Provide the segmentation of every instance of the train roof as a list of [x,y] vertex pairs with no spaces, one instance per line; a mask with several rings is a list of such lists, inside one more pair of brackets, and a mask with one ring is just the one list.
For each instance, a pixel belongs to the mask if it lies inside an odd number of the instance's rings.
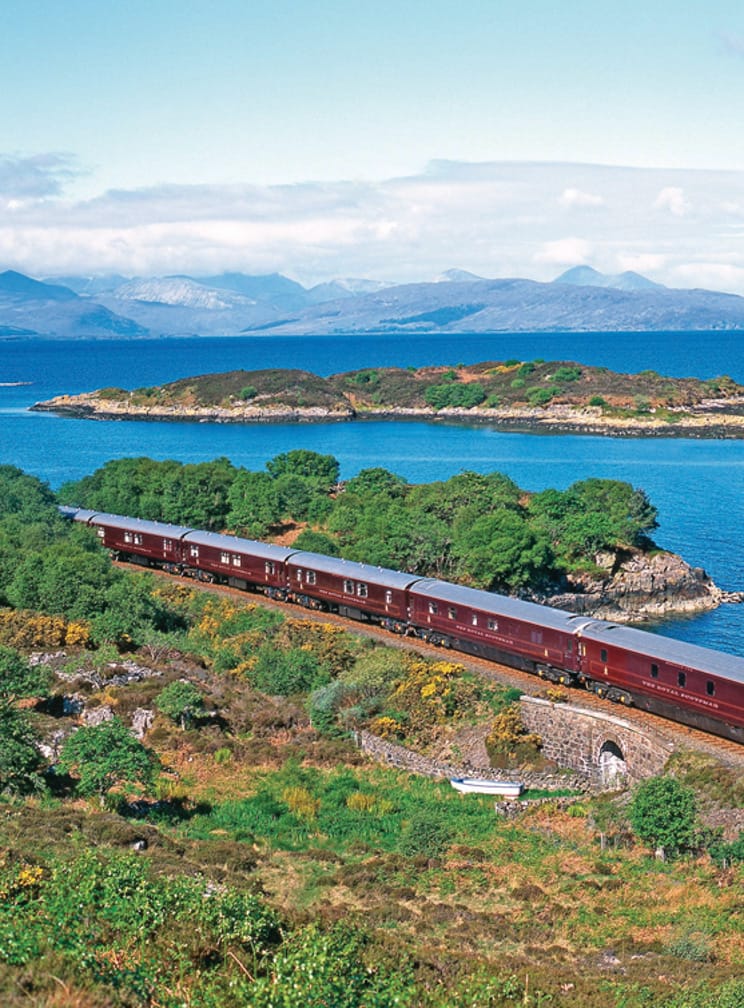
[[192,530],[187,527],[161,522],[128,517],[115,514],[92,511],[88,523],[92,525],[103,525],[108,527],[169,538],[179,539]]
[[184,537],[184,542],[197,545],[210,546],[219,549],[256,557],[265,560],[271,560],[283,562],[296,551],[290,548],[257,541],[244,539],[229,535],[214,532],[191,530],[186,530]]
[[422,579],[410,587],[411,594],[465,606],[498,616],[517,619],[545,628],[560,630],[572,634],[576,633],[578,627],[589,621],[589,617],[486,591],[458,585],[435,579]]
[[58,510],[63,517],[79,522],[88,523],[89,519],[97,513],[93,510],[80,508],[75,506],[58,505]]
[[580,636],[586,639],[624,648],[661,661],[667,661],[691,669],[696,669],[718,675],[744,685],[744,658],[630,627],[603,621],[593,621],[581,628]]
[[295,551],[288,561],[293,567],[304,567],[317,571],[374,584],[393,589],[404,589],[420,579],[420,575],[397,571],[377,566],[311,552],[299,552]]

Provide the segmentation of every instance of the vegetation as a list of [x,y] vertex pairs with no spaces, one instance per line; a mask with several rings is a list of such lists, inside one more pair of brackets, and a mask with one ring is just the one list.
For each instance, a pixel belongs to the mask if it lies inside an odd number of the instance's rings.
[[[226,1008],[312,1005],[511,1008],[563,1003],[592,1008],[738,1008],[743,999],[744,933],[741,915],[742,840],[701,825],[697,816],[668,862],[656,862],[647,846],[682,819],[678,806],[664,798],[644,808],[634,840],[625,795],[554,797],[525,805],[514,820],[496,816],[490,798],[458,795],[446,784],[366,762],[350,741],[351,729],[368,728],[426,754],[453,761],[468,739],[490,735],[502,758],[529,744],[514,717],[513,693],[451,661],[436,661],[244,600],[181,583],[113,570],[89,531],[60,522],[46,487],[16,471],[0,473],[0,563],[5,565],[0,640],[0,1000],[10,1008],[33,1004],[41,1008]],[[339,492],[333,462],[303,456],[303,480],[318,480],[313,498],[327,501],[329,519],[317,533],[341,541],[329,520],[353,496],[401,519],[409,512],[432,533],[489,509],[519,515],[536,537],[559,534],[573,547],[580,534],[552,499],[539,508],[505,477],[468,474],[431,488],[411,486],[383,469],[363,472]],[[624,541],[642,535],[651,517],[630,489],[609,485],[575,489],[573,500],[609,513]],[[737,776],[687,756],[672,767],[680,787],[715,793],[730,806],[744,800]],[[129,730],[133,714],[145,708],[155,717],[142,743]],[[358,513],[383,543],[386,525],[364,508]],[[111,464],[95,490],[126,486]],[[82,723],[96,708],[116,713],[96,726]],[[294,463],[282,460],[266,478],[276,484]],[[27,661],[32,648],[52,651],[40,665]],[[37,746],[41,737],[60,754],[43,757]]]
[[[317,409],[334,416],[345,417],[379,411],[393,413],[397,410],[465,410],[475,417],[496,406],[515,410],[556,405],[582,408],[589,406],[608,416],[642,418],[653,414],[671,422],[714,397],[719,400],[743,395],[744,389],[726,376],[707,381],[666,377],[649,370],[629,375],[564,361],[504,361],[445,367],[361,369],[324,378],[297,370],[238,371],[187,378],[158,387],[125,392],[111,388],[79,399],[81,410],[98,406],[105,412],[115,402],[122,411],[177,409],[190,413],[217,408],[243,416],[247,406],[270,416],[272,412],[302,408]],[[62,409],[75,411],[74,398],[63,403]]]
[[[593,568],[596,552],[648,548],[657,513],[643,492],[617,480],[585,479],[563,491],[551,490],[529,495],[504,475],[464,472],[445,481],[413,486],[381,467],[365,470],[339,486],[339,465],[333,457],[299,449],[268,461],[265,473],[236,468],[222,459],[193,466],[135,458],[109,462],[90,476],[60,489],[62,501],[98,509],[207,529],[228,529],[253,538],[286,532],[288,525],[303,529],[297,547],[501,591],[523,591],[559,581],[566,573]],[[87,544],[78,546],[67,562],[52,550],[48,564],[28,563],[14,576],[10,593],[15,605],[44,606],[54,597],[65,599],[71,576],[77,593],[64,610],[71,617],[87,615],[87,606],[101,604],[92,587],[97,583],[107,584],[116,575],[103,567],[103,558],[85,552]],[[145,625],[162,625],[166,615],[148,610],[143,601],[139,610],[133,608],[117,632],[140,639]],[[99,618],[92,630],[100,638],[113,639],[117,628],[112,619]],[[196,501],[206,485],[215,491],[208,497],[208,515]],[[121,587],[112,584],[103,597],[108,603]]]

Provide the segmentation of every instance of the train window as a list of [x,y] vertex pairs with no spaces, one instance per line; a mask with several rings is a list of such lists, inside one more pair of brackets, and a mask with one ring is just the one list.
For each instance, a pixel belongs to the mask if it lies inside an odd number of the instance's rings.
[[715,683],[710,680],[706,682],[706,692],[708,696],[715,696]]
[[306,582],[309,584],[316,584],[316,573],[310,570],[306,572]]
[[478,626],[478,617],[476,613],[472,613],[471,616],[471,624],[474,626]]
[[296,572],[296,581],[301,582],[303,578],[303,570],[299,568]]
[[607,649],[601,649],[600,652],[600,659],[602,663],[606,663],[608,659]]
[[498,622],[492,618],[487,619],[487,628],[490,630],[498,630]]
[[451,620],[455,620],[457,617],[457,611],[455,607],[450,606],[448,609],[448,618]]
[[238,554],[232,554],[232,565],[237,567],[241,566],[241,556]]
[[105,534],[105,530],[101,527],[96,528],[96,533],[99,538],[104,538]]
[[569,655],[573,652],[573,640],[569,639],[566,644],[566,650]]
[[532,643],[538,644],[542,643],[543,637],[541,630],[531,630],[530,635],[530,639]]
[[348,579],[344,580],[343,589],[345,593],[350,594],[354,594],[354,582]]
[[685,687],[686,683],[686,674],[683,670],[678,673],[678,685],[681,687]]
[[220,557],[220,562],[224,564],[229,564],[230,558],[230,554],[227,552],[221,552]]
[[368,587],[366,583],[361,583],[361,582],[357,584],[357,595],[362,598],[366,598],[368,595]]
[[142,545],[143,543],[143,538],[142,534],[135,533],[134,536],[134,543],[137,545]]
[[428,612],[433,615],[436,615],[438,611],[438,606],[436,602],[430,601],[428,604]]
[[659,669],[657,663],[652,663],[650,669],[650,673],[652,678],[657,679],[659,675]]
[[163,540],[163,551],[169,551],[173,549],[173,541],[167,538]]
[[275,566],[273,561],[265,561],[264,567],[265,569],[265,573],[272,576],[275,572]]
[[192,545],[189,552],[191,558],[195,558],[198,559],[199,555],[199,550],[198,546]]
[[385,590],[385,605],[389,605],[393,603],[393,592],[390,590]]
[[132,543],[133,539],[132,534],[133,533],[125,531],[124,534],[124,542],[127,543]]

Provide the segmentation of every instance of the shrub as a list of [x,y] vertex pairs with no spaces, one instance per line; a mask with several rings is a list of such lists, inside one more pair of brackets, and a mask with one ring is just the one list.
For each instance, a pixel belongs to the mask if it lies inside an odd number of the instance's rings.
[[629,809],[629,819],[634,832],[644,842],[661,851],[663,855],[675,855],[681,851],[694,848],[697,841],[697,811],[694,792],[672,777],[655,777],[643,782],[636,790]]

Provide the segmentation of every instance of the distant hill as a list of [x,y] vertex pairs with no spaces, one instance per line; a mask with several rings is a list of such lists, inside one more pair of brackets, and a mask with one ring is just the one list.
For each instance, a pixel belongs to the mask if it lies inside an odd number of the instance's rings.
[[604,274],[586,265],[571,268],[552,281],[558,284],[569,284],[577,286],[590,286],[607,287],[629,291],[652,290],[662,290],[667,288],[633,271],[628,271],[615,275]]
[[361,278],[337,279],[308,288],[278,273],[255,276],[234,272],[202,277],[180,276],[137,278],[121,283],[122,277],[67,277],[70,286],[39,281],[12,270],[0,274],[0,335],[21,332],[50,336],[127,336],[276,334],[435,333],[468,333],[549,331],[702,331],[744,328],[744,297],[711,291],[671,289],[630,271],[616,275],[603,274],[588,266],[577,266],[547,284],[520,278],[487,280],[460,269],[447,270],[432,282],[397,285]]
[[43,301],[68,301],[77,299],[77,294],[67,287],[38,281],[18,272],[12,270],[0,273],[0,297],[7,299]]

